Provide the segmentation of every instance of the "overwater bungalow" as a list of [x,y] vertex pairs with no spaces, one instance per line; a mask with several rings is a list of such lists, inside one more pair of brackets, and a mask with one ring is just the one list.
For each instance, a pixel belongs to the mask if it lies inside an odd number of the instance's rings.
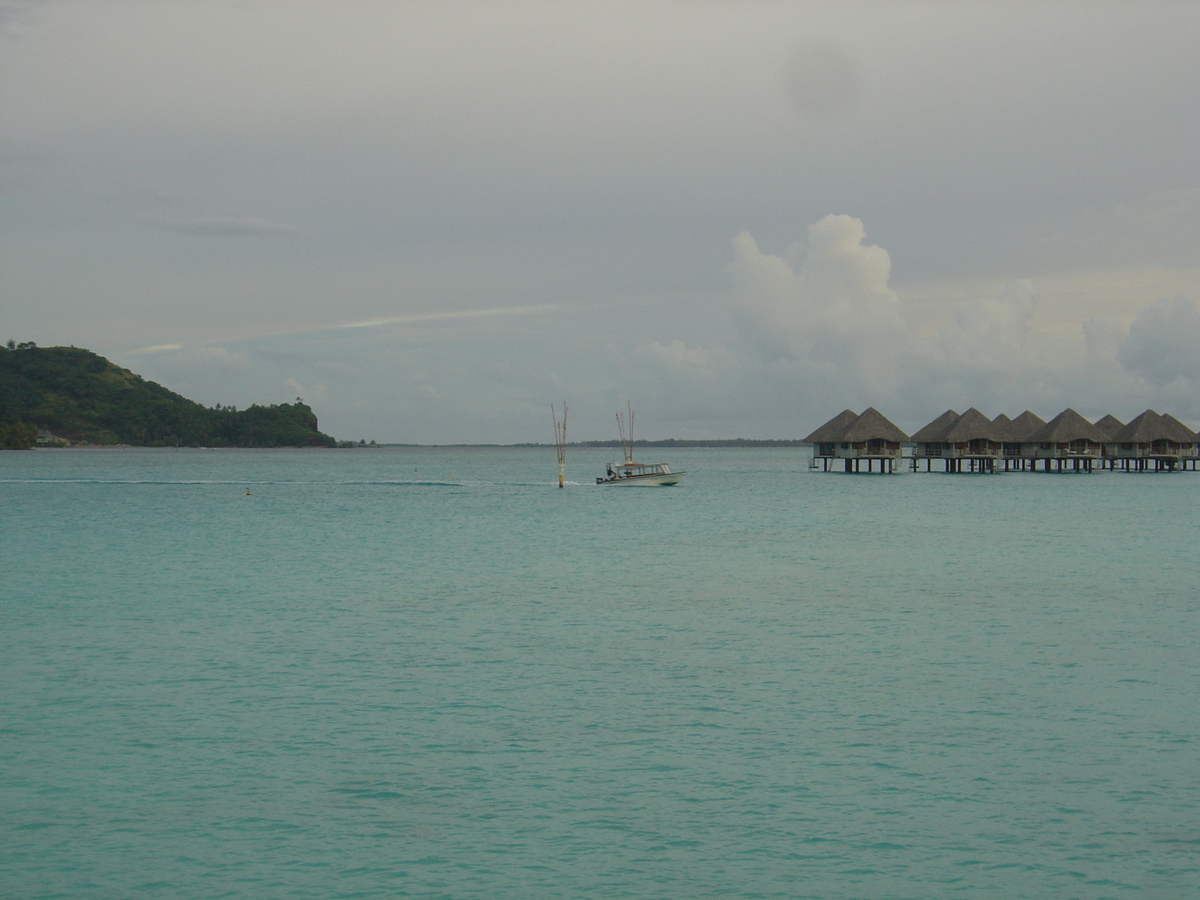
[[835,458],[835,452],[842,436],[859,416],[850,409],[845,409],[822,425],[807,436],[804,441],[813,445],[813,453],[814,465],[816,460],[822,458],[826,459]]
[[973,407],[960,414],[950,408],[909,437],[872,407],[858,415],[847,408],[805,438],[813,448],[812,467],[831,471],[831,460],[842,459],[845,472],[862,472],[862,460],[867,460],[866,472],[874,472],[876,459],[881,473],[898,471],[897,461],[909,458],[912,472],[918,471],[922,459],[927,473],[933,470],[933,460],[941,460],[943,472],[996,472],[1002,459],[1004,471],[1022,470],[1041,471],[1093,472],[1096,467],[1132,471],[1200,470],[1200,435],[1173,417],[1147,410],[1126,425],[1108,414],[1093,424],[1069,407],[1047,423],[1027,409],[1013,420],[1002,414],[991,420]]
[[843,459],[845,472],[861,472],[861,462],[867,461],[867,472],[873,472],[877,460],[880,472],[894,472],[902,455],[902,445],[909,441],[909,437],[872,407],[856,417],[851,410],[845,410],[806,437],[805,441],[813,444],[813,467],[820,463],[827,472],[831,459]]
[[1105,433],[1089,422],[1073,409],[1068,408],[1025,439],[1021,445],[1021,456],[1032,462],[1035,471],[1038,459],[1044,460],[1045,471],[1049,472],[1053,468],[1058,471],[1090,472],[1096,459],[1101,458],[1107,437]]
[[[1182,455],[1185,461],[1190,457],[1193,463],[1192,468],[1196,468],[1195,464],[1200,458],[1200,432],[1192,432],[1181,422],[1169,414],[1162,414],[1162,419],[1172,426],[1173,432],[1181,443]],[[1184,436],[1188,434],[1192,435],[1189,442]]]
[[1045,426],[1046,422],[1029,410],[1025,411],[1012,420],[1002,415],[993,420],[993,425],[1003,428],[1004,435],[1002,452],[1005,472],[1012,468],[1023,469],[1032,464],[1032,460],[1026,460],[1022,455],[1022,446],[1036,431]]
[[966,469],[972,472],[995,472],[995,461],[1001,457],[1006,434],[982,413],[972,407],[962,414],[946,432],[943,439],[949,447],[949,456],[946,461],[946,471],[960,472]]
[[1006,431],[973,407],[960,415],[948,410],[913,436],[916,445],[913,451],[913,470],[917,469],[921,458],[926,459],[926,470],[931,471],[933,459],[941,459],[945,472],[994,472],[996,459],[1001,458]]
[[1196,434],[1170,415],[1160,415],[1152,410],[1146,410],[1110,436],[1110,440],[1105,446],[1105,456],[1110,460],[1110,468],[1120,467],[1125,471],[1173,471],[1176,467],[1197,468],[1197,455]]
[[911,439],[914,443],[913,454],[913,470],[916,471],[920,459],[926,460],[926,470],[930,472],[933,459],[943,459],[945,450],[944,437],[946,433],[959,417],[958,413],[950,408],[912,435]]

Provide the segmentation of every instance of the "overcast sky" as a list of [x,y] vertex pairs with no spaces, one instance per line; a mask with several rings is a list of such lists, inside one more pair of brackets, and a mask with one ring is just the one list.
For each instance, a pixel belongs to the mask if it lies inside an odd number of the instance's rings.
[[84,346],[206,405],[306,400],[335,437],[424,443],[551,441],[550,403],[570,402],[570,439],[615,438],[614,412],[633,402],[641,436],[799,438],[845,407],[874,406],[911,432],[947,408],[1052,416],[1068,405],[1094,419],[1109,411],[1125,421],[1148,406],[1200,425],[1200,2],[944,3],[579,3],[221,2],[0,2],[0,339]]

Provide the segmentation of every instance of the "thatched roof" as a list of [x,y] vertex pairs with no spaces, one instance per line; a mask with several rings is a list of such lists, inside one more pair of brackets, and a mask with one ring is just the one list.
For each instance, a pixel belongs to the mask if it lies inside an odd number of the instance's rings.
[[1148,443],[1158,440],[1165,440],[1177,443],[1190,444],[1196,440],[1194,433],[1172,417],[1159,415],[1154,410],[1146,410],[1113,435],[1111,440],[1122,443]]
[[883,440],[896,443],[907,442],[909,437],[874,408],[869,406],[854,422],[838,440],[853,442],[863,442],[871,440]]
[[944,434],[954,423],[960,415],[953,410],[949,409],[912,435],[912,440],[919,443],[942,442]]
[[1111,438],[1124,427],[1123,423],[1110,414],[1098,420],[1093,424]]
[[[1190,443],[1200,441],[1200,432],[1192,432],[1181,422],[1169,414],[1162,414],[1163,420],[1171,426],[1173,430],[1173,434],[1177,434],[1180,436],[1169,438],[1180,443]],[[1190,439],[1182,436],[1187,434],[1191,434]]]
[[845,409],[807,436],[803,441],[813,443],[829,443],[843,440],[843,435],[856,420],[859,416],[849,409]]
[[1028,442],[1065,443],[1081,439],[1104,444],[1108,439],[1105,433],[1089,422],[1073,409],[1068,408],[1027,438]]
[[1165,429],[1161,416],[1154,411],[1148,409],[1134,418],[1126,425],[1111,436],[1113,441],[1124,443],[1149,443],[1155,440],[1166,438]]
[[1011,421],[1006,437],[1008,442],[1018,443],[1030,440],[1032,435],[1045,426],[1046,422],[1030,411],[1027,410]]
[[998,443],[1004,442],[1005,433],[973,406],[960,416],[943,436],[942,440],[951,443],[964,443],[974,440],[986,440]]
[[874,408],[869,408],[859,415],[847,408],[803,439],[809,443],[863,442],[871,440],[883,440],[896,443],[911,441],[922,443],[940,442],[961,443],[982,439],[998,443],[1038,442],[1063,443],[1083,439],[1099,443],[1114,442],[1145,443],[1157,440],[1167,440],[1183,444],[1200,442],[1200,435],[1169,415],[1160,415],[1149,409],[1124,426],[1113,416],[1107,415],[1093,425],[1072,409],[1065,410],[1048,423],[1027,410],[1011,421],[1004,413],[990,421],[974,407],[961,414],[949,409],[922,428],[910,438]]

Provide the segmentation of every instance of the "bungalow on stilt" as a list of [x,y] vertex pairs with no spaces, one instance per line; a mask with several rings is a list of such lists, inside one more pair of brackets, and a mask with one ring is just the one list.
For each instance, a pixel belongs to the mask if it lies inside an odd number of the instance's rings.
[[945,462],[945,472],[959,472],[964,471],[986,473],[994,472],[996,460],[1002,456],[1005,432],[973,407],[960,416],[943,435],[943,442],[949,447]]
[[861,462],[866,460],[869,472],[873,472],[877,460],[881,474],[895,472],[902,453],[902,445],[909,440],[907,435],[872,407],[857,416],[847,409],[808,436],[805,441],[814,444],[813,466],[821,459],[826,472],[832,459],[843,459],[845,473],[861,472]]
[[1092,472],[1094,461],[1101,458],[1107,435],[1072,409],[1068,408],[1022,442],[1022,456],[1031,461],[1036,472],[1037,460],[1044,460],[1044,471],[1054,471]]
[[[1034,460],[1025,458],[1022,451],[1025,442],[1038,430],[1045,426],[1046,422],[1028,409],[1007,423],[1004,432],[1003,456],[1005,463],[1005,471],[1009,470],[1010,465],[1022,470],[1035,464]],[[999,425],[999,416],[993,423]]]
[[1105,444],[1105,455],[1110,461],[1110,468],[1122,467],[1124,471],[1173,471],[1178,467],[1186,469],[1190,462],[1192,469],[1196,468],[1196,434],[1170,415],[1160,415],[1152,410],[1146,410],[1110,437],[1110,442]]
[[936,459],[943,459],[947,449],[944,443],[945,434],[959,417],[959,413],[949,409],[913,434],[911,439],[915,444],[912,457],[912,469],[917,472],[920,460],[924,459],[926,463],[926,472],[931,471],[932,461]]

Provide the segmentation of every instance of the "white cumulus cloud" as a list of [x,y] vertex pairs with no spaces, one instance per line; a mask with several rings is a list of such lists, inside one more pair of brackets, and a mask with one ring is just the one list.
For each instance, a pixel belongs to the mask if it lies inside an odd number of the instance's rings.
[[896,354],[903,351],[907,340],[897,295],[888,285],[891,265],[888,253],[878,246],[864,244],[865,232],[862,221],[846,215],[829,215],[809,227],[803,262],[796,269],[782,257],[761,252],[752,236],[745,232],[734,239],[734,260],[730,269],[737,282],[737,309],[735,316],[741,338],[763,364],[786,362],[812,375],[822,371],[853,381],[859,387],[880,389],[890,381]]
[[964,296],[948,304],[933,330],[915,328],[913,311],[890,283],[891,260],[886,249],[867,243],[863,221],[846,215],[829,215],[808,227],[807,242],[778,255],[762,251],[752,234],[744,231],[732,240],[733,330],[710,347],[689,346],[675,339],[639,346],[633,357],[651,374],[675,386],[675,403],[685,404],[689,394],[705,390],[713,403],[736,402],[744,415],[766,417],[788,410],[810,422],[843,407],[875,406],[913,428],[945,409],[977,406],[990,415],[1019,413],[1027,407],[1051,416],[1067,406],[1129,416],[1154,403],[1185,416],[1200,412],[1195,386],[1200,382],[1200,312],[1191,300],[1164,301],[1141,312],[1127,331],[1118,323],[1100,319],[1078,322],[1078,331],[1039,328],[1039,296],[1031,280],[1015,280],[993,296]]

